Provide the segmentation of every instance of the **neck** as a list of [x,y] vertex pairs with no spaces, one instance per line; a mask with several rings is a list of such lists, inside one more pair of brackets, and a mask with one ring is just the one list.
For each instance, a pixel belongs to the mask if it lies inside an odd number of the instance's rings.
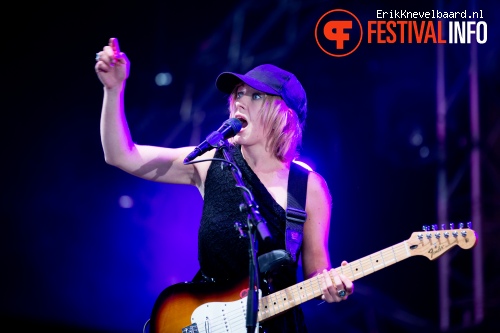
[[241,151],[244,158],[250,167],[255,171],[266,172],[270,172],[278,170],[287,167],[287,163],[281,161],[276,158],[272,152],[260,146],[241,146]]

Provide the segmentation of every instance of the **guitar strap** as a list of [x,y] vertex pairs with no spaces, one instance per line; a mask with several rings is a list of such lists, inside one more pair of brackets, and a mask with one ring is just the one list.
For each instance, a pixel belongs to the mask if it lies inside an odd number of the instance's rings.
[[307,183],[309,174],[309,170],[294,162],[291,162],[290,171],[288,181],[288,191],[286,215],[286,232],[285,239],[287,251],[291,254],[293,261],[297,263],[301,250],[303,235],[303,227],[307,218],[307,214],[305,208],[307,189]]

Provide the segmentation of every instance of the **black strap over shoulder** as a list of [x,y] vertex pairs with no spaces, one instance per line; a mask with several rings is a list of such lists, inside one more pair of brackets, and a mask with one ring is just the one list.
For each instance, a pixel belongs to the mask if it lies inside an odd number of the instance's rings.
[[303,235],[303,226],[307,218],[307,214],[305,210],[308,177],[310,171],[296,163],[292,162],[290,166],[290,172],[288,182],[288,194],[286,214],[287,221],[286,224],[286,247],[295,262],[297,262],[301,250]]

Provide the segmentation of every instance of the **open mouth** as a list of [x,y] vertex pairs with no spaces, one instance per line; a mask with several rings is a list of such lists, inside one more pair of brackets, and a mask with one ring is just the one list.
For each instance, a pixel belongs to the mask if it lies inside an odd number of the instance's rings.
[[236,116],[235,118],[241,121],[242,125],[242,128],[245,128],[248,124],[248,122],[244,118],[240,116]]

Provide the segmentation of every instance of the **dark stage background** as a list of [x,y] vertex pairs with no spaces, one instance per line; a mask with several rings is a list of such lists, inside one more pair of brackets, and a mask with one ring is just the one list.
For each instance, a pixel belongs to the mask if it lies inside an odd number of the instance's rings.
[[[492,1],[422,1],[417,5],[393,1],[266,1],[171,2],[163,1],[95,2],[90,1],[18,3],[3,8],[3,38],[2,139],[1,278],[0,312],[2,332],[81,332],[126,333],[141,332],[158,294],[169,285],[191,279],[197,269],[197,233],[202,201],[195,188],[152,183],[134,177],[104,163],[98,128],[103,89],[94,72],[94,55],[115,36],[132,63],[125,100],[127,116],[135,142],[176,147],[198,143],[225,120],[226,97],[214,89],[215,77],[224,70],[244,71],[260,63],[273,63],[295,73],[308,92],[309,112],[301,158],[327,179],[333,199],[330,245],[332,263],[336,268],[342,260],[352,261],[402,241],[424,226],[437,223],[438,170],[446,169],[449,188],[449,221],[455,223],[472,220],[471,199],[470,150],[479,147],[481,153],[482,233],[478,235],[480,248],[450,251],[449,294],[450,332],[489,332],[499,323],[500,303],[498,246],[500,202],[499,3]],[[488,28],[488,42],[477,46],[481,142],[473,144],[470,133],[470,99],[471,45],[444,45],[444,63],[438,64],[436,44],[363,44],[351,55],[338,59],[321,52],[314,38],[314,25],[324,13],[337,7],[353,11],[362,22],[376,19],[376,10],[470,10],[481,9]],[[414,257],[357,281],[355,294],[340,304],[305,303],[304,310],[312,332],[440,332],[440,262]],[[436,131],[437,71],[443,68],[447,103],[445,164],[440,165]],[[482,250],[484,299],[484,319],[477,320],[474,301],[473,251]],[[158,86],[154,80],[159,72],[171,73],[171,85]]]

